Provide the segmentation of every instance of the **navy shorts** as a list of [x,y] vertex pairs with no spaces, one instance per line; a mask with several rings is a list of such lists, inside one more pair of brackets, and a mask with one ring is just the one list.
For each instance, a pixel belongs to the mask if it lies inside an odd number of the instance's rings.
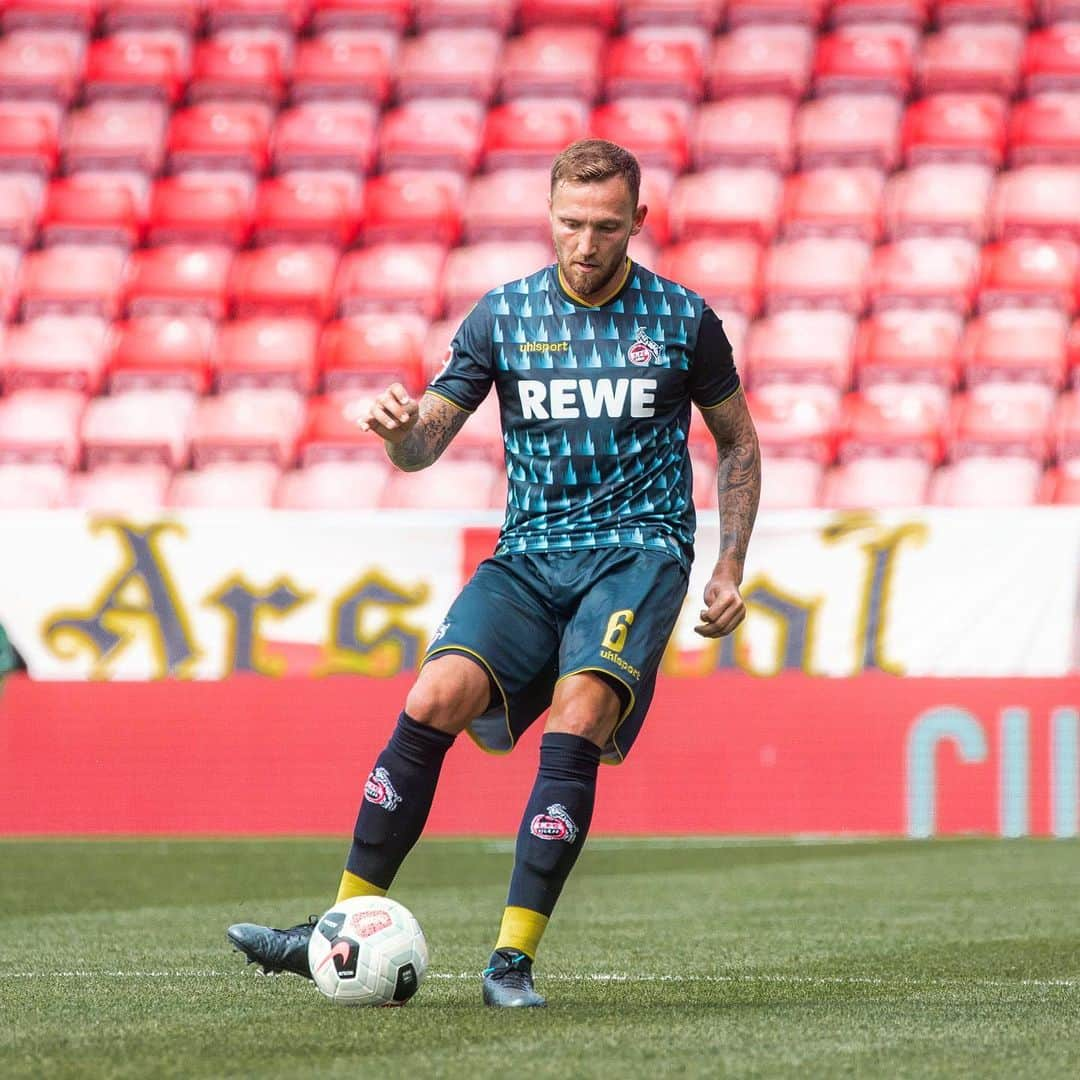
[[603,760],[616,764],[626,755],[640,729],[653,695],[657,670],[685,598],[689,578],[681,565],[667,554],[635,548],[613,547],[582,551],[502,555],[484,560],[456,599],[428,648],[424,662],[448,652],[467,655],[484,666],[494,687],[491,708],[469,726],[469,733],[482,748],[495,753],[510,751],[522,733],[550,706],[557,681],[580,672],[599,672],[618,689],[624,706],[617,729],[603,752]]

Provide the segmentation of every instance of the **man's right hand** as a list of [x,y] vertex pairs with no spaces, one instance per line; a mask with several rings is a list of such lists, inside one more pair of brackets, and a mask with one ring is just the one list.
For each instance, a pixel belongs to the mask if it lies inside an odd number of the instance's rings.
[[402,442],[417,423],[419,412],[418,403],[412,399],[403,385],[399,383],[394,383],[374,400],[366,413],[357,424],[361,430],[372,432],[388,442],[396,444]]

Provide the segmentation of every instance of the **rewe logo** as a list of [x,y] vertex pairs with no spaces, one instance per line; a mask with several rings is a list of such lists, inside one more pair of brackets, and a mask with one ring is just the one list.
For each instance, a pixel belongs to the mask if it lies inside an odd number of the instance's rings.
[[517,384],[523,419],[577,419],[584,415],[590,419],[605,415],[613,418],[628,415],[635,418],[653,417],[656,411],[654,403],[658,383],[654,378],[622,378],[574,379],[553,379],[548,382],[537,380],[522,380]]

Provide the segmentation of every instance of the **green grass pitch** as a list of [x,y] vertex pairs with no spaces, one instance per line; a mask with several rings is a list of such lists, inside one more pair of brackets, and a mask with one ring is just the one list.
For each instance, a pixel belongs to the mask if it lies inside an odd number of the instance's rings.
[[479,978],[501,911],[511,857],[507,841],[424,842],[410,858],[392,894],[416,912],[430,939],[433,966],[417,997],[405,1009],[349,1009],[332,1006],[302,979],[257,977],[226,945],[223,929],[234,920],[292,923],[329,906],[345,851],[341,840],[0,841],[0,1077],[21,1077],[379,1077],[477,1076],[570,1077],[1080,1077],[1080,851],[1072,841],[829,842],[686,840],[619,841],[593,838],[566,890],[538,961],[538,987],[549,996],[548,1009],[493,1013],[479,1003]]

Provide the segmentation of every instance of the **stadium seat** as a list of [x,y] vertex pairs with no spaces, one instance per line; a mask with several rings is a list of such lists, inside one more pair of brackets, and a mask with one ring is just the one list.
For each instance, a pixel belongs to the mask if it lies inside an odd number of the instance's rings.
[[8,0],[0,14],[0,27],[6,33],[47,25],[57,31],[65,31],[85,36],[91,32],[99,6],[98,0],[60,0],[54,3],[47,0]]
[[827,4],[827,0],[728,0],[726,16],[730,26],[741,26],[745,24],[796,24],[810,28],[816,28],[821,24]]
[[1011,98],[1018,87],[1020,60],[1024,38],[1019,28],[1008,24],[992,23],[987,25],[969,24],[952,24],[923,39],[917,66],[917,81],[920,94],[953,93],[991,93]]
[[414,17],[417,28],[422,31],[442,27],[487,27],[505,34],[510,28],[516,14],[517,0],[416,0]]
[[405,41],[394,66],[394,84],[397,101],[406,101],[414,98],[467,97],[486,103],[493,97],[500,68],[501,36],[497,31],[487,28],[446,28],[427,31]]
[[115,246],[63,243],[29,253],[22,261],[20,273],[20,309],[24,319],[51,312],[67,314],[91,314],[110,319],[118,313],[127,253]]
[[901,130],[902,147],[905,161],[909,166],[926,162],[975,162],[999,167],[1005,157],[1007,105],[995,95],[942,93],[928,96],[913,103],[906,111]]
[[[241,387],[282,387],[308,394],[314,390],[317,382],[317,345],[320,327],[315,319],[305,317],[264,314],[223,323],[219,326],[212,359],[218,389],[223,391]],[[272,303],[267,310],[279,310]]]
[[258,103],[275,109],[283,96],[284,82],[279,52],[271,43],[255,38],[244,40],[210,38],[199,41],[194,51],[191,75],[186,94],[189,104],[235,102]]
[[688,113],[684,102],[671,99],[627,99],[623,98],[600,106],[593,110],[590,125],[592,136],[612,141],[630,150],[644,167],[652,166],[669,169],[677,173],[684,171],[689,163]]
[[186,74],[180,49],[167,47],[163,42],[152,42],[118,36],[99,39],[91,44],[87,56],[84,80],[84,97],[87,102],[104,98],[139,99],[154,101],[171,106],[179,100]]
[[461,323],[461,319],[453,318],[431,322],[424,336],[421,349],[422,381],[426,387],[441,370],[449,359],[451,342]]
[[258,249],[240,252],[233,262],[229,282],[232,309],[237,317],[265,314],[307,316],[322,320],[330,316],[333,310],[335,274],[338,262],[337,248],[323,244],[272,244]]
[[56,464],[13,463],[0,465],[0,509],[7,510],[40,509],[53,509],[66,506],[70,473],[66,467]]
[[943,309],[912,309],[897,307],[876,312],[860,326],[855,349],[855,385],[865,392],[880,384],[897,383],[901,384],[926,383],[941,388],[943,397],[947,396],[955,385],[958,377],[957,355],[963,323],[960,313]]
[[842,464],[866,457],[885,458],[907,457],[922,461],[929,465],[937,465],[943,457],[943,412],[929,399],[915,394],[886,396],[876,396],[854,393],[844,399],[838,423],[837,458]]
[[280,509],[303,510],[371,510],[379,507],[391,470],[389,463],[374,458],[360,460],[322,461],[289,471],[282,476],[275,493],[274,506]]
[[819,504],[826,509],[839,510],[865,509],[870,510],[916,507],[926,504],[933,466],[922,460],[911,457],[882,457],[866,456],[836,465],[826,473]]
[[36,232],[38,215],[37,202],[20,179],[0,173],[0,246],[12,248],[20,252],[29,245]]
[[48,108],[21,109],[8,102],[0,101],[0,167],[6,172],[24,172],[35,177],[46,177],[53,172],[59,155],[58,124],[51,118],[52,110]]
[[360,216],[354,200],[350,198],[344,186],[329,179],[318,181],[311,175],[262,180],[256,193],[252,232],[255,243],[262,245],[278,244],[348,246],[356,235]]
[[1069,22],[1031,31],[1024,45],[1022,69],[1024,91],[1028,96],[1050,91],[1080,91],[1080,28]]
[[307,15],[308,0],[214,0],[207,7],[206,17],[207,29],[213,33],[237,27],[249,30],[272,31],[295,34],[299,31]]
[[741,95],[779,94],[794,99],[802,98],[809,85],[814,49],[814,37],[805,27],[787,25],[774,26],[748,26],[734,29],[726,34],[717,37],[707,74],[709,93],[713,98]]
[[53,180],[48,189],[40,223],[42,245],[69,244],[112,245],[127,250],[138,243],[141,231],[137,208],[131,193],[125,186],[105,183],[96,178],[76,178]]
[[565,98],[589,101],[595,100],[600,88],[601,52],[605,38],[597,28],[575,25],[544,25],[507,40],[498,64],[500,96],[505,101],[521,98]]
[[28,387],[78,390],[87,393],[96,393],[101,385],[106,361],[107,339],[107,323],[97,316],[47,314],[10,326],[3,337],[0,370],[6,392]]
[[88,168],[132,169],[151,176],[160,170],[165,152],[165,115],[161,105],[151,102],[118,102],[110,99],[93,103],[68,113],[64,126],[62,144],[62,161],[65,172],[69,173]]
[[[839,393],[823,384],[773,382],[765,384],[747,394],[747,404],[754,421],[763,455],[771,460],[796,459],[811,461],[820,466],[831,461],[834,455],[835,428],[839,409]],[[692,421],[691,441],[709,445],[712,441],[707,432],[695,439],[695,426]]]
[[884,216],[886,233],[890,239],[896,240],[919,236],[955,236],[982,243],[987,230],[987,206],[994,181],[994,172],[989,166],[967,163],[922,164],[895,174],[888,181],[884,196]]
[[444,509],[467,510],[485,510],[491,508],[492,492],[498,481],[501,469],[480,457],[459,459],[451,456],[448,450],[433,468],[412,473],[392,471],[380,498],[380,506],[385,509],[439,510]]
[[876,312],[891,307],[942,307],[963,314],[970,309],[979,272],[979,248],[969,241],[951,237],[913,237],[882,246],[875,251],[870,271],[869,286],[871,305]]
[[692,103],[700,101],[704,92],[704,74],[700,57],[687,42],[650,38],[640,38],[633,33],[608,40],[603,51],[603,91],[608,100],[624,97],[644,98],[653,97],[682,99]]
[[1080,393],[1074,390],[1061,394],[1057,401],[1052,426],[1052,454],[1062,466],[1068,467],[1073,477],[1069,482],[1075,486],[1076,482],[1075,478],[1080,462]]
[[78,390],[29,388],[15,391],[0,397],[0,465],[14,462],[56,463],[68,468],[78,467],[81,454],[79,423],[87,399]]
[[291,465],[295,459],[298,440],[303,427],[306,404],[304,397],[294,391],[281,388],[239,388],[203,398],[198,401],[191,431],[192,458],[196,469],[217,461],[269,461],[283,468]]
[[362,232],[364,243],[415,242],[435,242],[451,246],[460,239],[463,193],[460,178],[455,174],[407,170],[382,174],[367,181],[364,193],[365,211]]
[[803,103],[796,113],[794,130],[796,151],[800,168],[806,169],[829,165],[852,166],[864,165],[885,170],[894,169],[899,157],[899,124],[903,109],[902,104],[890,95],[835,94]]
[[622,23],[626,28],[684,25],[696,27],[711,35],[716,29],[721,17],[722,3],[718,0],[622,0],[620,11]]
[[167,502],[170,507],[180,509],[201,509],[242,510],[269,509],[274,505],[274,497],[282,474],[280,468],[272,462],[263,460],[223,460],[211,462],[204,466],[174,474],[167,495]]
[[857,315],[863,310],[866,298],[866,272],[870,259],[870,249],[864,242],[847,238],[810,238],[775,244],[766,257],[762,277],[766,311],[773,312],[788,307],[824,307],[841,309]]
[[232,170],[258,176],[265,170],[268,160],[268,142],[270,127],[266,112],[260,104],[249,102],[208,102],[187,107],[174,113],[169,124],[167,140],[169,167],[173,173],[193,169]]
[[522,29],[527,30],[535,26],[548,24],[596,26],[608,32],[615,27],[618,16],[618,0],[518,0],[518,21]]
[[732,97],[722,101],[706,103],[697,110],[691,134],[692,156],[696,168],[701,169],[717,165],[757,166],[785,172],[790,169],[794,158],[793,135],[794,103],[787,97],[773,95],[756,97]]
[[273,133],[272,162],[275,172],[282,173],[294,170],[344,170],[362,175],[374,167],[377,147],[378,111],[371,103],[335,103],[331,106],[321,102],[317,105],[301,105],[279,112]]
[[409,0],[312,0],[310,19],[312,30],[320,34],[329,31],[341,30],[352,31],[381,31],[392,32],[395,36],[403,32],[408,26],[413,5]]
[[191,428],[197,399],[190,391],[174,389],[130,390],[115,394],[95,397],[90,400],[82,417],[81,434],[87,466],[91,468],[112,463],[158,462],[172,469],[183,467],[187,463]]
[[300,437],[299,454],[300,464],[305,467],[330,462],[374,461],[384,465],[388,464],[382,442],[378,437],[359,428],[358,423],[366,414],[374,396],[371,392],[345,390],[313,397],[309,401],[305,425]]
[[1017,236],[1031,236],[1051,239],[1080,240],[1080,167],[1059,165],[1031,165],[1000,174],[994,192],[991,208],[992,234],[997,239],[1006,239]]
[[934,15],[940,25],[950,25],[957,22],[969,26],[989,22],[1007,22],[1026,27],[1034,14],[1033,0],[936,0]]
[[475,168],[479,158],[483,134],[483,107],[481,103],[469,100],[424,100],[407,102],[383,114],[379,135],[379,166],[384,171],[413,168],[443,169],[468,173]]
[[513,243],[486,243],[462,246],[451,251],[446,261],[444,284],[447,318],[462,317],[491,288],[522,278],[546,266],[553,261],[550,245],[537,241],[520,241]]
[[227,286],[233,255],[231,250],[220,245],[203,244],[197,245],[172,244],[161,247],[137,251],[131,256],[126,293],[126,307],[129,317],[153,314],[189,314],[204,315],[215,320],[223,317],[226,308]]
[[912,86],[912,51],[910,35],[897,28],[889,27],[881,29],[869,23],[851,27],[843,27],[819,39],[813,62],[813,91],[819,96],[834,93],[881,93],[906,98]]
[[1073,243],[1027,238],[1017,238],[984,247],[982,257],[982,271],[979,284],[978,305],[984,311],[996,306],[1030,304],[1055,306],[1070,313],[1075,305],[1074,285],[1078,266],[1078,251]]
[[0,39],[0,97],[50,100],[66,106],[75,96],[81,75],[81,66],[69,50],[57,43],[6,37]]
[[1036,163],[1080,164],[1080,93],[1047,93],[1018,102],[1011,112],[1009,127],[1009,161],[1013,166]]
[[[551,226],[547,205],[550,189],[550,175],[548,169],[504,169],[476,176],[470,180],[463,209],[463,239],[469,243],[493,241],[547,240],[551,234]],[[649,219],[654,208],[649,202]]]
[[1041,466],[1048,454],[1052,404],[1052,399],[1028,394],[1018,394],[1014,385],[996,388],[994,393],[967,393],[954,395],[949,428],[949,455],[954,462],[965,458],[1018,457],[1030,459]]
[[776,232],[780,214],[783,185],[778,175],[771,170],[759,168],[732,168],[716,167],[703,172],[688,174],[675,181],[670,201],[670,222],[672,235],[675,240],[695,238],[744,236],[767,243]]
[[1066,316],[1054,309],[997,308],[970,321],[965,331],[960,357],[966,385],[973,387],[988,381],[1038,383],[1057,389],[1064,384],[1067,367],[1066,337],[1068,326]]
[[1030,506],[1038,503],[1043,475],[1041,463],[1025,457],[995,457],[987,458],[974,456],[938,469],[931,480],[928,500],[930,504],[957,507],[977,507],[981,509],[996,507]]
[[155,511],[165,508],[168,488],[172,477],[172,471],[164,464],[149,462],[140,463],[114,462],[71,475],[66,503],[68,507],[97,512],[120,513]]
[[312,37],[298,42],[291,79],[290,99],[293,104],[333,101],[366,102],[374,106],[383,106],[390,94],[392,75],[390,58],[375,42],[338,36]]
[[681,283],[699,293],[717,310],[734,309],[747,316],[754,316],[760,308],[761,298],[760,278],[762,251],[759,245],[749,239],[698,239],[670,246],[663,251],[657,265],[657,273]]
[[425,381],[422,365],[422,348],[428,322],[416,315],[391,315],[381,313],[358,316],[328,324],[323,329],[318,348],[318,362],[325,390],[331,392],[359,387],[382,389],[394,381],[401,381],[414,395],[421,392]]
[[171,31],[189,36],[196,31],[202,12],[202,0],[105,0],[101,13],[102,24],[106,33],[115,33],[123,31],[152,30]]
[[157,180],[152,189],[146,239],[150,245],[179,243],[192,244],[224,244],[237,247],[242,246],[250,235],[252,215],[251,202],[239,187],[183,175]]
[[488,112],[483,135],[483,163],[487,171],[506,168],[550,167],[552,159],[570,143],[585,136],[588,130],[587,106],[574,99],[559,98],[527,101],[512,101],[495,107]]
[[202,316],[146,315],[114,325],[111,353],[108,362],[107,376],[109,389],[114,392],[132,389],[186,389],[201,394],[209,389],[211,380],[210,357],[215,330],[214,323]]
[[755,389],[773,382],[802,382],[823,383],[843,391],[850,384],[852,372],[852,351],[856,327],[854,317],[842,311],[807,311],[795,309],[776,313],[759,320],[750,328],[745,347],[745,365],[749,385]]
[[826,167],[792,175],[787,179],[782,207],[782,233],[787,240],[808,236],[846,236],[873,243],[880,237],[883,177],[876,169]]
[[824,475],[824,468],[820,462],[800,457],[778,457],[763,453],[761,464],[761,483],[760,508],[764,510],[803,509],[817,506]]
[[335,286],[337,314],[344,316],[380,311],[395,312],[416,312],[428,319],[437,318],[443,311],[443,271],[447,253],[443,245],[431,243],[375,245],[346,254],[341,260]]

